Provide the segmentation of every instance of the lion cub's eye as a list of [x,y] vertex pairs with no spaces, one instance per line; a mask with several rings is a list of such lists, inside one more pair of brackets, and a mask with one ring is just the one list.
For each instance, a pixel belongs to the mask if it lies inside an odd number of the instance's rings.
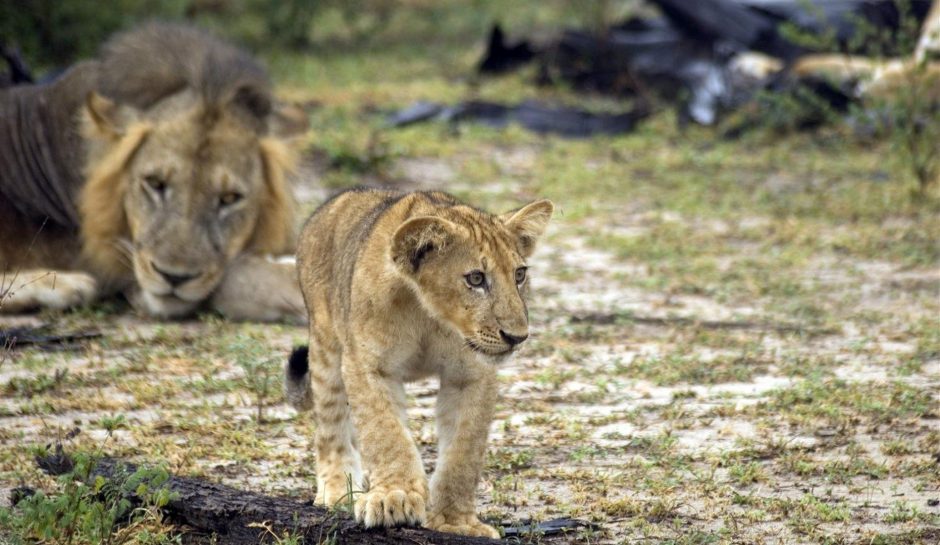
[[235,204],[243,199],[243,195],[235,191],[223,193],[219,198],[219,202],[220,206],[224,207],[229,206]]
[[515,281],[517,285],[521,284],[526,280],[527,272],[527,267],[518,267],[515,272]]
[[165,180],[163,180],[160,176],[153,174],[144,177],[143,179],[146,186],[158,196],[162,197],[166,191],[168,186]]
[[468,286],[475,288],[484,287],[486,280],[486,275],[481,271],[476,270],[466,274],[465,279]]

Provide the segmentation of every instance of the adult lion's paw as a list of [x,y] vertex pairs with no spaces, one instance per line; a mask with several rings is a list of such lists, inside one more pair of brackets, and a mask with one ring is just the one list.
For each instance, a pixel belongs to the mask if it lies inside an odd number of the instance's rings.
[[297,277],[296,267],[292,259],[271,259],[259,256],[243,255],[234,260],[229,266],[226,274],[211,297],[210,305],[228,319],[246,321],[275,322],[285,322],[300,325],[307,324],[307,314]]
[[93,277],[87,274],[78,272],[48,272],[33,280],[34,285],[27,286],[26,292],[31,292],[38,306],[55,309],[65,309],[70,308],[91,302],[97,295],[97,282]]
[[186,301],[173,296],[158,296],[137,287],[130,290],[125,294],[132,306],[140,312],[149,316],[159,318],[180,318],[193,313],[199,303],[195,302]]
[[501,537],[500,532],[495,528],[482,522],[474,515],[463,515],[451,516],[437,515],[430,520],[424,527],[436,531],[478,537],[486,537],[497,539]]
[[412,487],[404,486],[377,486],[359,496],[356,501],[355,510],[356,519],[361,522],[367,527],[387,527],[405,524],[418,525],[424,523],[426,516],[426,492],[417,486]]

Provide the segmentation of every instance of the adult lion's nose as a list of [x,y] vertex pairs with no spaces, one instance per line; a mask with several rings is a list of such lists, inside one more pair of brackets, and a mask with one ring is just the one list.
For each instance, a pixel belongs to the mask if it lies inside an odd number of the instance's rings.
[[152,261],[151,265],[156,272],[172,287],[177,287],[201,275],[199,273],[186,273],[170,272],[159,267]]

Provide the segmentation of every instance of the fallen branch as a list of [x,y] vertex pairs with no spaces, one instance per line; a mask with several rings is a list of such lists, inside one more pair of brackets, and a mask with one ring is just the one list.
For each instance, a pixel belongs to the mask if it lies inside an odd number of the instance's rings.
[[[277,536],[289,531],[291,536],[303,537],[305,543],[364,544],[387,545],[478,545],[499,544],[498,540],[449,534],[411,527],[366,529],[345,513],[289,499],[264,495],[198,479],[171,475],[165,486],[176,496],[162,509],[170,522],[191,527],[206,535],[206,542],[210,542],[213,534],[218,538],[212,542],[236,545],[271,542],[273,531]],[[47,474],[60,476],[73,470],[73,460],[59,449],[55,454],[36,458],[37,465]],[[110,478],[122,471],[135,472],[135,465],[109,458],[103,458],[97,462],[90,476]],[[545,530],[556,529],[562,521],[562,531],[588,525],[582,521],[567,520],[546,522]],[[534,525],[533,531],[539,532],[542,525]],[[187,536],[187,542],[192,543],[192,536]]]
[[12,349],[27,345],[38,346],[43,349],[50,350],[65,350],[77,348],[81,341],[102,337],[101,333],[96,331],[80,331],[57,334],[49,332],[50,324],[43,324],[35,327],[18,327],[7,329],[0,329],[0,346]]
[[766,322],[746,321],[701,320],[683,317],[660,317],[638,316],[627,313],[587,313],[589,314],[573,315],[569,318],[571,323],[591,323],[603,325],[609,325],[624,322],[629,322],[647,325],[664,326],[684,326],[708,329],[757,330],[765,330],[786,333],[800,333],[810,335],[831,335],[839,332],[833,328],[814,328],[796,324],[782,324]]

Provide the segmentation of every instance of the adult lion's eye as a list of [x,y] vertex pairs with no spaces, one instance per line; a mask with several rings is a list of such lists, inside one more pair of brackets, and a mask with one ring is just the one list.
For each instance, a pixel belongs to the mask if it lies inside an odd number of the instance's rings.
[[158,175],[154,174],[144,176],[143,180],[147,188],[159,197],[163,196],[168,186],[165,180]]
[[521,284],[525,281],[527,274],[527,267],[518,267],[515,272],[515,280],[517,285]]
[[481,271],[476,270],[466,274],[465,279],[468,286],[475,288],[484,287],[486,280],[485,274]]
[[219,198],[219,202],[220,206],[224,207],[229,206],[235,204],[243,199],[243,195],[235,191],[223,193]]

